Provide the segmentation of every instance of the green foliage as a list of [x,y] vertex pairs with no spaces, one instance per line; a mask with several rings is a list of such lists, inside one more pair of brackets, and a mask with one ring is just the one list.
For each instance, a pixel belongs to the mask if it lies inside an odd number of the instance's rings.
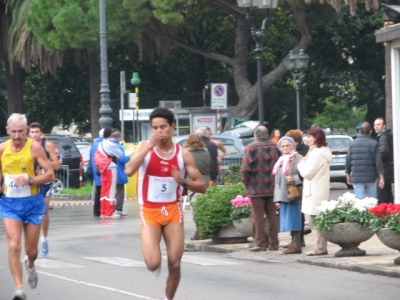
[[92,184],[86,182],[82,188],[69,188],[69,190],[64,189],[60,191],[60,194],[65,194],[70,193],[68,194],[74,195],[91,194],[92,192]]
[[205,194],[197,197],[194,207],[195,214],[194,215],[194,219],[197,225],[200,236],[204,238],[210,237],[221,228],[230,224],[231,222],[230,217],[232,210],[232,205],[230,201],[238,195],[244,195],[245,191],[244,184],[240,183],[238,184],[219,186],[213,185],[208,188]]
[[350,103],[344,100],[334,102],[329,98],[325,100],[325,107],[322,113],[318,114],[316,118],[313,121],[313,123],[318,124],[324,128],[331,128],[332,130],[336,129],[337,130],[342,129],[347,132],[355,128],[355,124],[363,122],[365,119],[367,111],[367,106],[363,105],[358,107],[350,107]]
[[[59,49],[68,49],[68,48],[93,50],[98,48],[99,42],[99,0],[93,0],[86,1],[76,0],[32,0],[30,4],[26,19],[28,29],[31,30],[48,51]],[[126,44],[129,42],[137,42],[141,36],[144,26],[150,21],[151,17],[155,17],[165,23],[177,24],[182,22],[182,16],[177,4],[181,4],[184,0],[137,0],[133,1],[125,0],[106,0],[106,13],[107,41],[108,45],[115,45]]]
[[386,217],[385,218],[374,216],[371,221],[371,225],[370,226],[372,231],[375,232],[382,228],[389,228],[392,233],[400,233],[400,213],[396,213],[398,214],[384,216]]
[[250,205],[248,206],[244,206],[236,208],[234,208],[230,216],[230,219],[233,220],[239,220],[251,218],[251,207]]
[[230,164],[227,170],[221,170],[220,173],[220,179],[224,185],[230,184],[234,184],[241,183],[242,181],[242,177],[240,171],[240,165],[238,164]]
[[368,209],[361,212],[353,207],[345,206],[336,208],[330,212],[321,212],[314,218],[313,224],[321,231],[326,231],[331,229],[335,224],[349,222],[358,222],[360,225],[360,227],[365,227],[370,225],[372,218],[373,220],[373,215],[368,212]]

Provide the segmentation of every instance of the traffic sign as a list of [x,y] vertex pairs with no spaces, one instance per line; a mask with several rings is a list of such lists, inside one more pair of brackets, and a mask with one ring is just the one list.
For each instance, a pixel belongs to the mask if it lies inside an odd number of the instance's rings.
[[211,109],[226,109],[227,107],[227,84],[225,83],[218,84],[215,83],[211,84]]

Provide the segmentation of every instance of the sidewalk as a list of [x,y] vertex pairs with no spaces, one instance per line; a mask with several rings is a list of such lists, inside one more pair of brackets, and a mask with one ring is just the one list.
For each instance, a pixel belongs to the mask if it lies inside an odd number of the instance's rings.
[[[252,252],[248,251],[248,247],[249,243],[235,244],[213,244],[211,240],[191,241],[186,244],[186,248],[201,252],[231,253],[228,256],[238,259],[257,261],[269,261],[281,258],[283,257],[296,260],[297,262],[319,266],[339,269],[357,272],[400,278],[400,265],[394,265],[394,259],[400,256],[400,252],[385,246],[375,234],[370,240],[360,244],[359,248],[366,251],[366,256],[350,257],[335,257],[333,254],[341,249],[339,246],[328,242],[328,255],[311,257],[304,254],[307,251],[311,249],[314,244],[316,235],[314,230],[312,233],[305,236],[306,247],[303,247],[303,254],[283,255],[281,251],[285,250],[281,246],[279,251],[272,251]],[[287,232],[283,233],[279,233],[280,246],[286,245],[290,240],[290,234]],[[190,218],[185,218],[185,222],[190,222]],[[252,237],[247,240],[252,243]]]

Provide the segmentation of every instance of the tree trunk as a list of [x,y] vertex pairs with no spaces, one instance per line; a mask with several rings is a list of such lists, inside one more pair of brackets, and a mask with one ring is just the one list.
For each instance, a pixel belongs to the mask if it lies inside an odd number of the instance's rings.
[[90,85],[90,108],[91,112],[90,116],[91,132],[93,138],[97,137],[100,130],[100,123],[99,125],[100,114],[99,110],[101,105],[100,100],[100,86],[101,82],[100,71],[100,64],[98,52],[97,50],[89,52],[89,60]]
[[[237,32],[235,44],[235,59],[232,65],[233,73],[236,89],[240,99],[237,105],[231,111],[228,115],[224,130],[230,130],[230,118],[236,116],[245,117],[243,118],[249,119],[258,108],[257,104],[258,100],[257,92],[259,81],[255,85],[251,85],[246,76],[247,52],[242,48],[247,46],[247,40],[249,35],[245,34],[244,30],[249,31],[248,24],[243,17],[238,20]],[[300,4],[290,2],[289,5],[294,15],[301,37],[299,41],[293,49],[296,54],[301,49],[306,49],[311,42],[311,38],[305,18],[304,7]],[[286,74],[287,70],[283,60],[273,71],[263,77],[261,81],[263,93],[278,80]],[[264,107],[268,107],[264,97]],[[269,119],[264,114],[264,119],[267,120]]]
[[7,95],[8,105],[8,114],[17,113],[24,113],[23,93],[22,70],[20,63],[14,60],[10,54],[9,50],[8,39],[8,32],[7,17],[4,6],[1,4],[0,11],[1,42],[1,49],[5,67],[5,79]]

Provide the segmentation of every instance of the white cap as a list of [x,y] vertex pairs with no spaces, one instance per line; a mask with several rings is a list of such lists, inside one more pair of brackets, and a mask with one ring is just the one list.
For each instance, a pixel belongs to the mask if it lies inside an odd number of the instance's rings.
[[99,137],[103,137],[104,135],[104,129],[101,129],[99,132]]

